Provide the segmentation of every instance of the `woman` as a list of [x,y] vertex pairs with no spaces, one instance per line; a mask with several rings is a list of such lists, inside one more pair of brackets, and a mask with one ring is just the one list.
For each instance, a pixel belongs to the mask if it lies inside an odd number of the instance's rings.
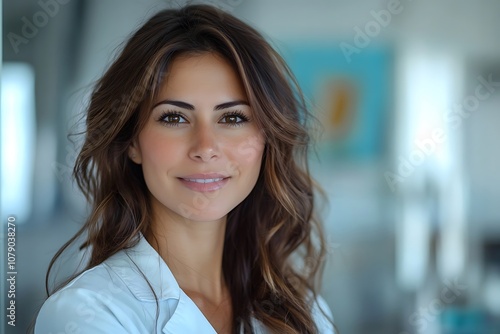
[[84,333],[333,333],[327,305],[316,295],[315,278],[319,277],[324,251],[324,242],[319,232],[313,242],[313,231],[321,232],[313,212],[313,183],[307,168],[308,135],[305,126],[307,111],[285,64],[258,32],[234,17],[209,6],[193,5],[176,10],[161,11],[144,24],[130,39],[117,59],[96,85],[91,98],[86,120],[86,138],[73,170],[77,183],[91,204],[91,213],[83,228],[55,255],[50,267],[65,248],[81,236],[85,241],[82,247],[90,250],[90,260],[84,271],[49,297],[37,317],[35,333],[79,332]]

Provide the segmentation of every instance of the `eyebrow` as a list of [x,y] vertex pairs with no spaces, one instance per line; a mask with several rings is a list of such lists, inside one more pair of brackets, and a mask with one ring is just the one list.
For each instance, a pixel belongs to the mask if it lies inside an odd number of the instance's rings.
[[[152,109],[153,109],[162,104],[167,104],[176,106],[180,108],[191,110],[195,110],[194,106],[188,103],[182,101],[172,100],[164,100],[155,104]],[[248,102],[244,100],[236,100],[234,101],[227,102],[220,104],[216,105],[213,110],[216,111],[225,109],[233,107],[239,105],[245,105],[249,106]]]

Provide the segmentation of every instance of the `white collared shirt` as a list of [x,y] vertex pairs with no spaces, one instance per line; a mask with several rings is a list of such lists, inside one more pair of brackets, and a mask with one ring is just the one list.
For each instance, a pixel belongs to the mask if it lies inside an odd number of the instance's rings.
[[[129,249],[120,251],[99,265],[84,272],[46,300],[37,317],[35,328],[35,334],[84,333],[155,333],[194,334],[217,333],[194,302],[180,288],[172,273],[156,251],[149,244],[143,236],[137,245]],[[324,317],[319,307],[331,316],[330,310],[322,299],[319,297],[313,308],[313,316],[321,333],[333,333],[332,326]],[[270,333],[260,321],[252,319],[255,334],[263,334]]]

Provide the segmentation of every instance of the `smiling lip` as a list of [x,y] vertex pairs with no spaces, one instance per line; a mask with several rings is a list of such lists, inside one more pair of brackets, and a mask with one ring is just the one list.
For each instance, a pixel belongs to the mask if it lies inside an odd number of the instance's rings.
[[190,189],[194,191],[203,192],[209,192],[217,190],[225,186],[230,178],[224,175],[217,173],[211,173],[207,174],[196,174],[180,177],[179,179],[183,185]]

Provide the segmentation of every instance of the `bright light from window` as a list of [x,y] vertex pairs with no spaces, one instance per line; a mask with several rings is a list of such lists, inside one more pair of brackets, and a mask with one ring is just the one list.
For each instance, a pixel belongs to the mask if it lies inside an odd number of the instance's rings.
[[459,272],[462,267],[465,248],[463,241],[464,222],[463,213],[456,208],[463,207],[463,202],[457,191],[451,193],[448,185],[453,184],[460,189],[463,181],[458,173],[451,173],[460,167],[459,153],[455,150],[459,129],[452,129],[446,117],[454,103],[458,100],[460,87],[463,83],[461,62],[456,57],[436,50],[414,47],[401,52],[396,85],[399,98],[397,105],[399,125],[400,130],[396,147],[397,157],[402,157],[409,167],[401,187],[405,204],[402,219],[398,221],[398,252],[397,265],[398,279],[402,286],[412,289],[417,289],[423,284],[429,264],[431,236],[436,227],[432,226],[428,203],[424,200],[429,196],[429,188],[438,194],[433,199],[437,201],[439,230],[441,247],[438,262],[440,272]]
[[1,117],[0,121],[1,139],[1,205],[2,217],[12,215],[17,218],[16,222],[23,223],[28,219],[31,212],[32,202],[32,186],[35,145],[34,73],[31,66],[21,63],[4,63],[2,68],[1,85]]

